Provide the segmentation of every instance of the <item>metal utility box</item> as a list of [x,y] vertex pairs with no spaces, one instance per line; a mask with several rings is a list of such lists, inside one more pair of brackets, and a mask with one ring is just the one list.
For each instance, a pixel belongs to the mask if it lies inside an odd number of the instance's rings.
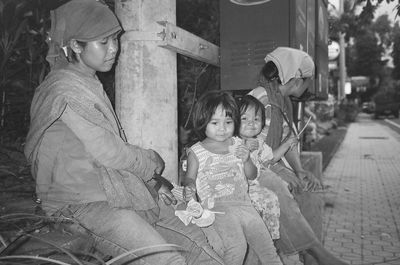
[[308,90],[315,94],[316,98],[322,99],[327,97],[328,69],[328,46],[327,3],[323,0],[277,0],[261,1],[257,4],[251,5],[240,5],[228,0],[220,0],[220,32],[221,76],[221,89],[226,90],[245,90],[255,88],[257,80],[257,76],[263,64],[266,54],[279,46],[284,46],[302,49],[312,56],[316,64],[316,76],[314,85]]

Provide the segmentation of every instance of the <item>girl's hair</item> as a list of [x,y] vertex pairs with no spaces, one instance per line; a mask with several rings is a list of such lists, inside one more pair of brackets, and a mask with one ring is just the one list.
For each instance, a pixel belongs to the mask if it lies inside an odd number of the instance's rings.
[[254,108],[256,115],[260,110],[261,114],[261,127],[263,128],[265,125],[266,114],[265,113],[265,108],[263,104],[256,98],[253,96],[249,95],[245,95],[240,101],[239,103],[239,107],[240,115],[242,115],[250,108]]
[[267,81],[271,81],[276,80],[281,84],[281,81],[279,77],[279,73],[278,69],[275,64],[271,61],[268,61],[263,67],[261,71],[261,73],[265,78]]
[[192,120],[193,124],[193,129],[200,141],[204,140],[206,137],[205,133],[207,125],[210,121],[219,105],[226,111],[226,116],[232,118],[234,122],[235,129],[234,134],[237,131],[239,122],[239,114],[238,107],[235,100],[233,96],[227,92],[217,91],[210,91],[201,96],[195,104],[193,112]]

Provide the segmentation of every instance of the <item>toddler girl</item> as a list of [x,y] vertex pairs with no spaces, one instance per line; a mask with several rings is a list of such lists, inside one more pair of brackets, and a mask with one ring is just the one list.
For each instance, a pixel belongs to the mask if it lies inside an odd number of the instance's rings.
[[188,156],[187,173],[185,181],[186,185],[190,187],[193,192],[197,192],[198,197],[204,208],[225,213],[216,215],[214,226],[224,243],[225,250],[223,258],[226,264],[234,265],[243,263],[248,243],[258,257],[262,264],[282,264],[277,254],[270,235],[262,219],[252,205],[248,192],[248,186],[247,179],[254,179],[257,174],[257,169],[250,158],[250,152],[239,137],[233,137],[238,125],[239,112],[236,102],[230,94],[222,92],[209,92],[199,99],[195,106],[193,114],[193,127],[200,140],[189,149]]
[[257,178],[249,182],[249,194],[252,202],[257,211],[260,213],[273,239],[279,239],[279,220],[280,212],[278,198],[274,192],[264,187],[259,185],[258,178],[259,174],[261,173],[270,175],[270,177],[274,177],[275,173],[268,169],[268,166],[278,161],[289,149],[297,144],[297,139],[293,137],[286,141],[275,150],[273,150],[265,143],[260,134],[265,125],[265,109],[261,102],[251,95],[245,95],[240,102],[240,120],[239,135],[243,140],[244,144],[251,150],[250,156],[253,163],[254,163],[258,170]]
[[285,154],[289,150],[297,145],[298,141],[296,137],[290,137],[274,150],[264,142],[264,138],[261,134],[263,129],[265,126],[265,109],[262,103],[254,97],[250,95],[245,95],[240,102],[240,122],[239,135],[244,141],[251,151],[251,157],[256,166],[260,169],[260,167],[267,168],[271,165],[279,161]]

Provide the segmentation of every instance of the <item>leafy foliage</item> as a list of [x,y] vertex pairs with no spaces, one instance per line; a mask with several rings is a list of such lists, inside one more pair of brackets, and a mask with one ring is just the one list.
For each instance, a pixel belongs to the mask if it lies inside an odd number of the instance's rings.
[[[179,119],[180,126],[184,128],[190,128],[190,118],[191,108],[198,96],[207,90],[214,90],[219,88],[219,69],[216,67],[178,54],[178,67]],[[199,0],[194,0],[190,1],[184,0],[177,0],[177,25],[194,34],[204,39],[217,45],[219,44],[219,1]]]
[[[384,0],[375,1],[365,0],[352,1],[354,0],[345,0],[344,11],[338,18],[331,17],[330,26],[331,24],[330,38],[334,40],[338,39],[340,33],[344,33],[347,45],[346,52],[346,65],[349,76],[368,76],[370,81],[370,86],[366,94],[367,99],[380,89],[394,86],[393,82],[386,79],[390,79],[390,72],[387,68],[386,52],[391,49],[395,39],[395,31],[391,24],[388,15],[383,15],[375,19],[374,14],[379,5],[383,4]],[[400,5],[396,5],[398,15],[400,11]],[[385,0],[388,4],[395,0]],[[397,60],[394,55],[394,60]]]
[[[0,142],[12,142],[18,139],[23,139],[27,132],[29,124],[29,111],[30,103],[34,90],[41,82],[49,70],[45,58],[47,52],[46,37],[50,26],[49,11],[68,1],[69,0],[0,0]],[[190,126],[190,108],[198,95],[209,89],[218,89],[219,79],[219,69],[215,67],[178,54],[178,66],[179,120],[182,126]],[[219,9],[219,1],[199,0],[177,0],[177,25],[215,44],[219,45],[219,23],[218,19]],[[110,99],[114,103],[114,70],[107,73],[102,73],[98,75]],[[105,0],[112,8],[114,0]]]
[[47,49],[45,41],[46,35],[46,25],[49,21],[49,16],[43,7],[41,0],[0,0],[0,44],[1,48],[0,59],[0,84],[1,94],[0,137],[2,142],[19,138],[25,136],[29,121],[29,107],[34,88],[43,80],[47,70],[47,66],[45,62],[45,54]]
[[[360,15],[360,16],[365,17],[371,17],[372,14],[373,16],[373,11],[375,11],[377,7],[383,3],[384,2],[389,3],[397,1],[395,0],[374,0],[376,1],[368,0],[351,0],[352,2],[356,2],[356,4],[360,4],[366,2],[365,8],[363,9],[361,14]],[[397,6],[396,4],[396,10],[398,17],[400,14],[400,0],[397,0],[398,4]]]
[[388,49],[391,45],[393,40],[392,29],[391,23],[387,14],[386,14],[379,16],[376,20],[371,26],[372,31],[377,33],[377,34],[379,38],[379,42],[383,48]]
[[350,54],[349,59],[354,58],[352,62],[349,65],[348,72],[350,76],[373,76],[377,75],[382,67],[381,57],[383,53],[383,48],[378,45],[378,40],[376,36],[373,31],[366,31],[365,33],[357,37],[354,45],[350,48],[351,50]]
[[[346,41],[348,41],[353,37],[358,35],[365,31],[372,23],[374,18],[374,13],[377,9],[384,1],[388,3],[396,1],[396,0],[376,0],[378,1],[364,0],[343,0],[344,4],[343,13],[339,14],[338,6],[332,6],[329,19],[329,35],[331,39],[338,39],[339,32],[345,33]],[[400,14],[400,0],[397,0],[398,1],[399,4],[396,7],[396,16],[399,16]],[[361,12],[357,11],[361,8]],[[387,19],[382,18],[383,21]]]

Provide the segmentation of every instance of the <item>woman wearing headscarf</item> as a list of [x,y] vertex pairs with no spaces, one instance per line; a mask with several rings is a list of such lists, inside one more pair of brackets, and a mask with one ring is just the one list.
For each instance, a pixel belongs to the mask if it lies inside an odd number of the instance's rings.
[[[118,49],[118,34],[121,30],[120,24],[111,10],[102,1],[90,0],[73,0],[51,11],[51,29],[47,59],[50,63],[51,71],[35,92],[31,107],[31,121],[25,147],[25,154],[31,165],[32,174],[36,181],[36,192],[44,210],[49,215],[71,220],[93,236],[98,248],[106,254],[114,256],[139,248],[149,247],[150,251],[141,254],[151,253],[151,246],[161,245],[168,243],[180,244],[188,252],[183,252],[189,259],[192,264],[221,264],[220,260],[207,244],[205,236],[199,228],[193,225],[186,227],[175,217],[167,218],[160,222],[160,207],[158,203],[158,195],[162,198],[166,204],[176,201],[159,176],[164,168],[164,162],[157,152],[129,144],[103,87],[96,75],[97,71],[104,72],[109,71],[115,62]],[[162,251],[156,252],[138,259],[135,253],[130,255],[123,261],[136,262],[143,264],[187,264],[185,258],[175,249],[157,249]]]
[[[265,186],[277,194],[280,206],[280,237],[275,244],[282,255],[300,253],[302,256],[305,264],[314,264],[314,258],[319,264],[328,265],[339,265],[347,264],[337,258],[324,248],[320,241],[322,230],[322,199],[312,191],[321,187],[321,183],[313,174],[302,167],[299,153],[296,148],[292,148],[284,155],[288,165],[281,161],[265,169],[259,178],[260,185]],[[274,150],[290,137],[297,137],[293,124],[291,96],[299,98],[306,91],[314,74],[314,63],[311,57],[306,53],[296,49],[285,47],[278,47],[266,56],[264,65],[259,76],[258,86],[249,93],[261,101],[265,107],[266,113],[266,125],[261,134],[267,144]]]

